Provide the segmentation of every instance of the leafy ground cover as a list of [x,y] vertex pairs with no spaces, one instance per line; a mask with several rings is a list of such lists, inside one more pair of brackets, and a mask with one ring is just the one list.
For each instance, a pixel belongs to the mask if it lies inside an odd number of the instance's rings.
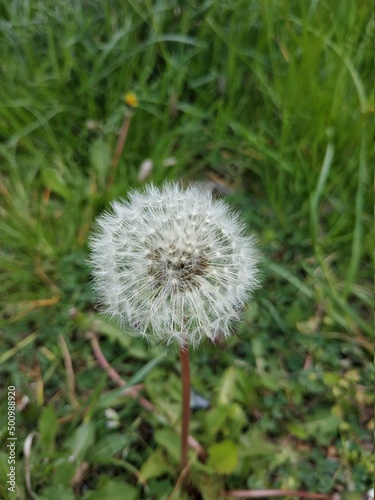
[[[220,498],[224,490],[278,488],[342,494],[369,489],[373,473],[372,450],[373,416],[372,377],[373,287],[372,276],[373,216],[371,153],[372,110],[372,21],[368,2],[297,2],[254,0],[188,2],[82,1],[29,2],[21,0],[0,5],[2,93],[0,118],[1,154],[0,260],[1,342],[0,346],[1,406],[0,497],[15,498],[6,490],[8,463],[6,414],[7,386],[17,387],[17,498],[59,499],[162,499],[173,493],[175,498]],[[191,432],[208,453],[204,464],[192,452],[191,489],[175,488],[179,475],[180,370],[176,351],[153,350],[101,316],[97,311],[86,262],[88,233],[96,215],[113,199],[150,180],[158,184],[167,178],[209,183],[240,210],[250,229],[258,234],[263,256],[263,288],[249,305],[236,335],[224,345],[207,345],[192,352],[193,389],[210,403],[193,410]],[[87,332],[94,333],[107,360],[129,384],[145,384],[142,393],[157,409],[149,412],[137,400],[122,396],[95,358]],[[131,89],[140,101],[132,116],[125,148],[116,169],[111,162],[126,109],[122,96]],[[140,178],[145,159],[153,163],[147,180]]]

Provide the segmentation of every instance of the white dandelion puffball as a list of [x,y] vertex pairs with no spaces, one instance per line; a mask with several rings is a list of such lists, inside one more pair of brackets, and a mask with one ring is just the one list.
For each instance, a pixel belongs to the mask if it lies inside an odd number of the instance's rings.
[[245,226],[234,211],[222,201],[213,199],[211,193],[203,190],[197,185],[191,185],[185,190],[177,183],[167,183],[160,188],[150,184],[142,191],[135,190],[129,193],[128,200],[113,201],[112,210],[98,217],[96,230],[90,240],[91,253],[90,261],[93,268],[94,286],[100,297],[103,310],[137,335],[145,336],[152,343],[177,341],[180,346],[197,345],[206,338],[213,340],[230,335],[233,320],[237,320],[251,292],[260,285],[257,278],[259,257],[254,237],[245,235]]

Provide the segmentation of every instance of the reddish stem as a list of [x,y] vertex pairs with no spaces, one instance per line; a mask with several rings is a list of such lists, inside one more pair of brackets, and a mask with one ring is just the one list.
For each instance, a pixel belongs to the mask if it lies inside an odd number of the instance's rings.
[[234,490],[225,492],[225,497],[248,498],[246,499],[255,498],[264,498],[284,496],[296,496],[300,498],[304,498],[326,500],[330,499],[330,495],[326,494],[313,493],[295,490],[288,490],[266,489],[260,490]]
[[[126,386],[126,383],[121,377],[116,370],[112,368],[104,356],[100,348],[99,342],[94,334],[89,331],[86,335],[90,342],[95,356],[99,364],[107,373],[112,380],[120,387]],[[124,394],[129,394],[132,398],[137,398],[139,402],[146,410],[150,411],[154,411],[155,409],[154,405],[149,401],[145,398],[139,395],[139,391],[140,385],[125,389]]]
[[[119,387],[126,386],[126,382],[121,377],[116,370],[111,367],[101,350],[98,340],[95,334],[91,332],[86,332],[86,338],[90,341],[94,355],[99,365]],[[157,410],[155,407],[150,401],[143,397],[140,397],[138,392],[143,387],[142,383],[124,390],[124,394],[128,394],[130,397],[137,398],[141,405],[147,410],[152,412]],[[192,436],[188,436],[188,445],[197,452],[201,460],[205,461],[207,453],[200,443]],[[62,418],[60,423],[64,423],[70,420],[76,416],[76,412],[72,414]]]
[[187,466],[188,462],[188,440],[189,432],[190,410],[190,392],[191,388],[190,383],[190,372],[189,355],[188,346],[180,347],[181,370],[182,374],[182,415],[181,438],[181,468],[183,469]]
[[122,126],[120,130],[118,138],[114,155],[112,159],[112,165],[109,177],[107,187],[111,187],[113,183],[115,172],[118,166],[121,154],[123,150],[127,136],[131,120],[132,114],[126,114],[123,121]]

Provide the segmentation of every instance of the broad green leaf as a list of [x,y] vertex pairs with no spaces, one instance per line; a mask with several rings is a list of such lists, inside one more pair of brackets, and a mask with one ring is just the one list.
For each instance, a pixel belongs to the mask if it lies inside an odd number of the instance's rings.
[[170,429],[161,429],[156,431],[154,436],[157,443],[167,450],[173,459],[178,463],[180,459],[180,441],[179,437],[175,432]]
[[[140,360],[146,360],[150,359],[150,352],[148,348],[143,345],[145,344],[132,343],[129,347],[128,352],[130,357]],[[130,341],[130,336],[128,337]],[[126,335],[129,335],[127,332]]]
[[143,464],[140,470],[140,474],[145,481],[147,481],[151,478],[160,476],[168,472],[170,472],[171,468],[164,458],[163,453],[161,449],[158,449],[152,453]]
[[61,176],[59,172],[55,169],[50,168],[42,169],[42,178],[44,186],[49,189],[63,198],[64,200],[69,201],[72,199],[72,191],[69,190]]
[[85,500],[135,500],[139,497],[138,492],[136,488],[126,483],[112,480],[104,484],[93,492],[89,493]]
[[225,371],[222,377],[219,385],[220,389],[218,397],[218,403],[221,405],[226,405],[232,401],[237,379],[237,369],[234,367],[228,367]]
[[91,164],[97,174],[99,188],[105,186],[105,182],[107,173],[111,163],[111,149],[108,143],[102,140],[96,140],[92,145],[90,154],[90,158]]
[[71,487],[60,484],[56,484],[55,486],[45,488],[41,494],[38,494],[38,500],[49,500],[53,499],[68,500],[75,500],[76,497],[73,492]]
[[122,450],[125,446],[128,441],[128,437],[124,435],[117,433],[107,435],[94,444],[87,459],[91,463],[105,463],[111,460],[113,456]]
[[247,417],[244,411],[238,403],[232,403],[229,407],[227,424],[225,425],[225,429],[228,436],[232,439],[237,439],[238,436],[241,430],[247,423]]
[[197,473],[192,473],[192,478],[194,482],[197,486],[204,500],[224,500],[224,492],[223,494],[224,487],[223,480],[215,474],[210,474],[202,472]]
[[325,443],[329,437],[333,435],[338,431],[341,420],[337,415],[328,413],[327,415],[321,416],[316,415],[316,417],[305,423],[293,423],[288,426],[291,433],[300,439],[307,439],[311,437],[316,439],[319,443]]
[[218,404],[225,406],[236,400],[241,402],[247,405],[254,392],[254,379],[242,370],[241,369],[231,366],[225,370],[221,378],[219,386],[220,387],[218,397]]
[[224,474],[230,474],[236,468],[238,460],[238,450],[236,445],[233,441],[229,440],[225,440],[220,443],[215,444],[209,447],[208,452],[209,456],[207,464],[213,468],[217,473]]
[[283,380],[281,375],[276,372],[270,373],[265,373],[265,372],[260,375],[259,379],[259,383],[264,387],[272,391],[277,391],[275,390],[279,387]]
[[288,425],[288,428],[291,433],[296,437],[301,440],[308,439],[309,435],[304,425],[304,424],[297,423],[293,423]]
[[214,407],[207,412],[205,416],[206,422],[206,428],[209,435],[214,437],[217,433],[222,427],[228,415],[229,409],[229,405],[219,405]]
[[108,321],[101,319],[94,319],[94,325],[95,330],[107,336],[110,340],[114,340],[119,342],[122,347],[127,348],[131,345],[131,340],[128,334],[127,335],[124,331]]
[[54,452],[55,446],[55,439],[58,429],[58,420],[56,414],[52,405],[48,405],[48,406],[44,408],[39,421],[40,443],[43,449],[46,454],[50,454]]
[[81,461],[85,456],[88,450],[94,442],[95,438],[95,428],[93,422],[87,422],[82,424],[77,428],[71,441],[71,445],[70,449],[71,453],[70,458],[71,461]]
[[76,472],[77,468],[69,459],[69,458],[65,456],[55,460],[54,463],[55,473],[53,479],[53,484],[57,486],[61,484],[69,487],[71,480]]
[[254,428],[249,434],[245,434],[240,437],[239,454],[240,457],[257,456],[271,455],[276,454],[278,450],[277,446],[267,439],[266,435],[258,429]]

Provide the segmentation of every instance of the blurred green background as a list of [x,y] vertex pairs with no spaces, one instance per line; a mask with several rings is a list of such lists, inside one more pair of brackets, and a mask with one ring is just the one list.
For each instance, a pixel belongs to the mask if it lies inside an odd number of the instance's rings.
[[[373,322],[373,199],[372,195],[373,19],[371,2],[234,0],[176,1],[17,0],[0,4],[1,61],[0,146],[1,163],[0,254],[1,345],[0,498],[15,498],[6,491],[7,458],[6,387],[13,384],[17,389],[17,499],[165,499],[173,490],[179,475],[180,370],[177,353],[150,350],[146,343],[120,330],[97,312],[87,264],[87,236],[95,216],[112,200],[149,181],[160,183],[167,178],[206,183],[240,210],[251,231],[257,232],[263,256],[263,287],[249,305],[236,335],[225,345],[201,347],[191,354],[193,389],[210,402],[210,408],[193,410],[191,432],[209,453],[205,465],[193,458],[190,491],[181,489],[174,498],[219,499],[224,489],[267,488],[301,489],[323,493],[365,491],[372,483],[373,385],[372,344]],[[159,410],[147,413],[136,400],[120,396],[113,383],[96,364],[86,332],[96,332],[106,358],[125,380],[146,384],[143,393]],[[123,97],[129,91],[135,92],[140,105],[134,109],[125,146],[117,169],[110,166],[126,110]]]

